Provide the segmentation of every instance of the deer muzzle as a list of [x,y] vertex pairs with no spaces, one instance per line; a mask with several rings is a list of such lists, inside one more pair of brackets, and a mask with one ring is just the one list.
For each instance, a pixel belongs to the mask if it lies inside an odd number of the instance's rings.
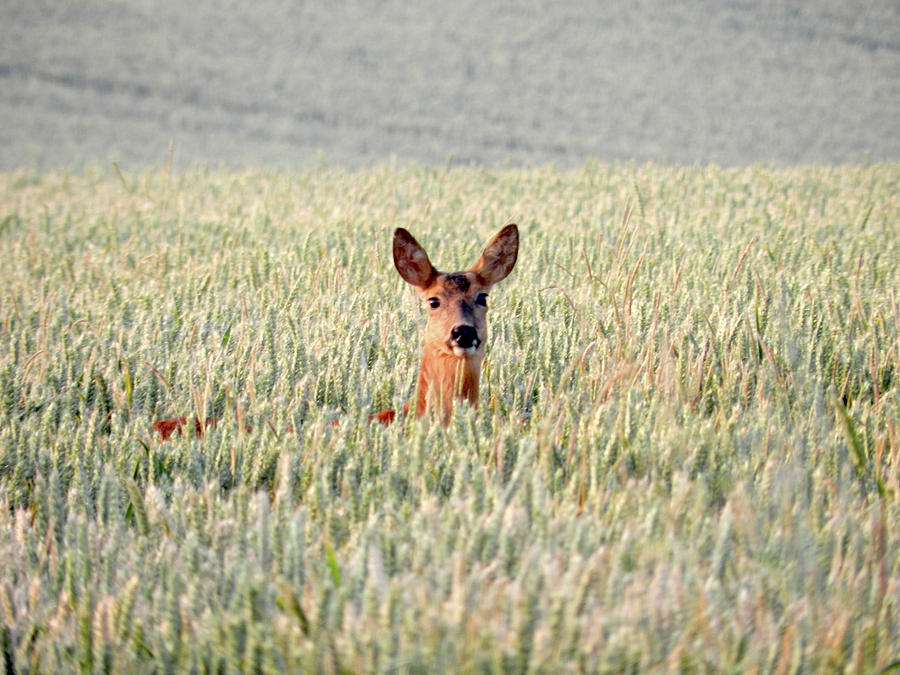
[[452,328],[450,343],[454,353],[460,356],[474,353],[480,345],[481,341],[478,336],[476,328],[471,325],[467,325],[463,324]]

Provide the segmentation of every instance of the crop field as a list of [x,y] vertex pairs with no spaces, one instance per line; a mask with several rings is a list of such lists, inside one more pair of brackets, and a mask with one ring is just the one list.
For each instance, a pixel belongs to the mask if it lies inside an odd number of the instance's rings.
[[[574,170],[387,167],[350,171],[319,167],[296,173],[191,171],[7,173],[0,175],[0,648],[6,672],[868,672],[900,668],[900,166],[696,168],[588,163]],[[478,409],[458,409],[448,427],[408,418],[389,427],[367,423],[369,413],[413,399],[424,318],[420,301],[393,269],[390,233],[400,225],[418,237],[440,270],[469,267],[489,237],[509,221],[519,223],[523,241],[516,270],[491,293],[490,334]],[[218,428],[162,442],[150,432],[153,421],[178,415],[221,417]]]

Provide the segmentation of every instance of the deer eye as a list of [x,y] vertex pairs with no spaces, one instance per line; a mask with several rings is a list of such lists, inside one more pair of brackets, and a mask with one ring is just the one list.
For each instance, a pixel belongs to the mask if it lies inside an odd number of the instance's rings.
[[436,297],[432,297],[427,300],[428,303],[431,308],[434,309],[438,308],[440,305],[440,300]]
[[476,304],[483,307],[487,307],[487,300],[488,296],[487,293],[479,293],[476,298],[475,301]]

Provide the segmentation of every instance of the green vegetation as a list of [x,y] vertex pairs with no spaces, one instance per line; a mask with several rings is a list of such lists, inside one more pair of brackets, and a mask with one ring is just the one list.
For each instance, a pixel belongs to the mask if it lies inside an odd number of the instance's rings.
[[[675,671],[878,672],[900,659],[900,227],[900,166],[725,170],[588,164],[582,170],[378,169],[356,172],[320,169],[302,173],[16,173],[0,175],[0,650],[7,672],[113,671],[490,672]],[[385,428],[365,422],[369,413],[412,397],[423,317],[419,302],[392,268],[389,236],[396,225],[411,229],[441,268],[472,263],[489,235],[511,220],[522,227],[522,250],[517,269],[492,295],[491,331],[479,411],[460,410],[448,429],[411,420]],[[223,422],[202,440],[186,435],[164,444],[150,436],[153,421],[180,414],[219,415]]]

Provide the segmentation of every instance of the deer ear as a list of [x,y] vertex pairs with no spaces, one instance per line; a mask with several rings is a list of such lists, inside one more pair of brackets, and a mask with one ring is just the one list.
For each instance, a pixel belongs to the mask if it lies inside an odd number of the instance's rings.
[[438,273],[431,263],[425,251],[410,233],[403,228],[397,228],[394,233],[393,242],[393,257],[395,266],[401,277],[413,286],[420,288],[426,288],[430,286]]
[[483,284],[490,286],[504,279],[512,270],[516,263],[519,243],[518,227],[514,224],[510,224],[503,228],[487,245],[478,261],[471,271],[475,273]]

